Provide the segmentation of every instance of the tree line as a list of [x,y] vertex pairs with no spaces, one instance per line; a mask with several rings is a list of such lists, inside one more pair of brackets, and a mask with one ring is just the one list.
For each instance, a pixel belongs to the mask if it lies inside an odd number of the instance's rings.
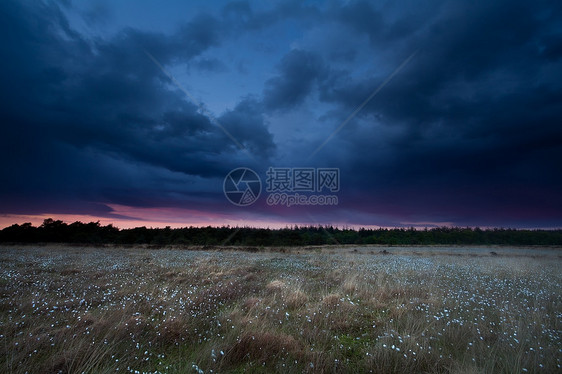
[[151,228],[141,227],[126,229],[120,229],[110,224],[105,226],[97,222],[84,223],[76,222],[70,224],[49,218],[39,226],[34,226],[30,223],[15,224],[0,231],[0,243],[64,243],[87,244],[140,244],[163,245],[196,245],[211,246],[224,245],[247,246],[291,246],[341,244],[423,245],[449,244],[454,245],[562,245],[562,230],[532,230],[497,228],[490,229],[451,227],[442,227],[427,229],[401,228],[360,229],[342,228],[330,226],[295,226],[278,229],[224,226],[220,227]]

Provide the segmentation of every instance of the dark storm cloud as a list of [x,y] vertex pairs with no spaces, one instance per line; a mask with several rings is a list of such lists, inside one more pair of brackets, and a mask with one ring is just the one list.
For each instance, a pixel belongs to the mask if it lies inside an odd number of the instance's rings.
[[[372,138],[360,131],[343,131],[341,135],[366,152],[361,154],[364,166],[374,171],[368,176],[379,189],[377,180],[386,179],[401,185],[414,184],[418,191],[431,189],[443,182],[453,188],[474,180],[503,188],[518,185],[523,205],[527,203],[525,189],[543,185],[553,189],[562,187],[561,167],[558,161],[562,145],[562,129],[559,122],[562,117],[562,80],[550,74],[560,70],[560,64],[552,65],[556,60],[544,51],[557,44],[552,35],[562,29],[559,7],[548,3],[508,2],[492,2],[442,7],[422,28],[400,34],[396,50],[402,51],[401,56],[393,56],[394,68],[414,50],[421,49],[415,59],[358,114],[357,120],[369,121],[379,129],[379,137],[389,133],[385,153],[391,155],[382,166],[377,159],[381,150],[372,147]],[[321,84],[320,97],[327,102],[339,105],[349,114],[384,80],[385,75],[364,79],[352,79],[340,72],[340,77],[330,77],[328,83]],[[361,15],[374,13],[363,3],[355,24],[350,11],[344,20],[372,38],[372,27],[364,26]],[[480,205],[493,204],[493,195],[481,186],[473,191],[480,196]],[[514,206],[520,203],[516,192],[509,195]],[[562,207],[558,198],[547,203]],[[378,42],[371,40],[376,48]]]
[[243,145],[248,148],[251,153],[258,156],[265,157],[272,155],[275,148],[272,137],[264,125],[263,104],[254,98],[249,97],[244,99],[232,110],[227,112],[220,117],[219,120],[233,137],[237,139],[243,139]]
[[279,66],[279,75],[269,80],[265,84],[264,100],[267,110],[288,110],[302,103],[306,97],[310,94],[316,81],[324,74],[325,68],[320,58],[311,53],[300,50],[293,50],[283,57]]
[[558,160],[562,157],[562,86],[560,58],[561,7],[550,2],[506,2],[459,4],[434,3],[418,16],[405,12],[389,17],[366,2],[357,2],[328,12],[326,16],[350,28],[360,37],[367,36],[372,49],[384,55],[378,75],[361,77],[323,60],[306,58],[312,54],[305,50],[294,50],[285,57],[279,67],[279,75],[266,83],[264,98],[267,108],[289,110],[316,94],[324,104],[336,105],[320,119],[332,122],[334,129],[367,98],[383,80],[413,52],[419,50],[414,59],[317,156],[315,160],[348,160],[341,164],[343,179],[358,198],[347,199],[351,211],[380,212],[398,212],[414,221],[438,220],[493,225],[504,221],[511,225],[562,221],[562,197],[553,191],[562,190],[562,166]]
[[[149,190],[151,182],[145,171],[147,166],[163,170],[152,177],[166,181],[166,172],[205,177],[222,176],[232,167],[232,159],[239,151],[230,139],[178,90],[148,57],[145,52],[152,54],[163,64],[189,60],[220,42],[220,25],[212,16],[197,15],[171,36],[126,29],[109,40],[86,40],[72,30],[59,8],[53,4],[39,4],[32,9],[15,2],[3,2],[0,25],[3,42],[0,48],[2,59],[0,72],[3,84],[0,90],[3,133],[0,142],[4,158],[9,160],[0,166],[2,201],[2,211],[12,209],[6,202],[15,199],[25,203],[27,193],[55,201],[65,195],[75,199],[105,200],[105,191],[124,190],[142,194],[143,189]],[[273,146],[270,135],[252,105],[242,103],[231,112],[224,115],[225,123],[242,143],[253,149],[259,149],[261,155],[270,154]],[[165,182],[159,186],[164,194],[169,187]],[[248,122],[252,129],[242,129],[243,122]],[[114,169],[122,169],[122,174],[114,175]],[[59,211],[67,209],[60,205]]]

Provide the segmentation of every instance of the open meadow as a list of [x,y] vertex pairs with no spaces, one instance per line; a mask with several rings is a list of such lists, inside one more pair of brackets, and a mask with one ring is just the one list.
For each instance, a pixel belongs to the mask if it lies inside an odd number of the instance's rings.
[[562,372],[562,253],[561,249],[418,247],[319,247],[274,251],[199,249],[102,248],[52,245],[48,246],[1,246],[0,256],[0,371],[8,373],[145,373],[290,372],[335,373],[339,372],[412,373],[545,373]]

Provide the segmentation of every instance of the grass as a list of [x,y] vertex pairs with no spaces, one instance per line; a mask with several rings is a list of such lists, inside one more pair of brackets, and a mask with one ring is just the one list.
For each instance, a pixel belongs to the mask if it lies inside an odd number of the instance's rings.
[[562,303],[559,251],[550,249],[551,256],[510,255],[507,248],[492,256],[486,251],[446,251],[441,248],[437,254],[418,248],[402,251],[390,249],[390,255],[380,255],[378,249],[354,251],[337,249],[275,253],[61,247],[0,247],[0,371],[10,373],[96,373],[123,372],[136,373],[297,372],[326,373],[348,372],[479,373],[560,372],[562,363]]

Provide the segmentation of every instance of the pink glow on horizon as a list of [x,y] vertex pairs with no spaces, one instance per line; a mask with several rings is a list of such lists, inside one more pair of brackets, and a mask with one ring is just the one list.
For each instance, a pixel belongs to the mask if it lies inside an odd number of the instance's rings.
[[[20,215],[0,215],[0,230],[11,225],[16,224],[30,223],[34,226],[40,226],[46,218],[51,218],[55,220],[60,220],[68,224],[78,221],[85,223],[100,221],[100,225],[105,226],[111,224],[116,227],[122,229],[127,229],[145,226],[148,228],[162,228],[169,226],[172,228],[180,228],[192,226],[197,227],[201,227],[212,226],[217,227],[221,226],[242,227],[281,229],[295,226],[315,226],[319,225],[312,222],[286,222],[255,220],[241,219],[229,219],[222,221],[202,221],[196,222],[176,221],[169,219],[164,220],[146,219],[141,220],[103,217],[88,215],[58,214]],[[335,228],[347,228],[357,230],[361,228],[370,229],[391,229],[395,227],[386,227],[375,225],[360,225],[338,224],[331,224]]]
[[228,214],[170,207],[154,208],[145,208],[108,204],[109,208],[113,209],[113,214],[137,218],[139,219],[133,227],[144,226],[150,227],[148,221],[157,223],[154,227],[163,227],[168,226],[175,227],[198,226],[244,226],[268,228],[282,228],[288,225],[286,222],[282,222],[271,220],[265,220],[256,215],[239,215],[235,216]]
[[[121,229],[126,229],[144,226],[150,228],[163,228],[167,226],[173,228],[214,226],[249,227],[279,229],[295,226],[325,226],[325,220],[317,221],[310,214],[308,222],[299,222],[291,221],[289,217],[265,217],[258,214],[243,211],[236,215],[198,210],[169,207],[135,207],[113,204],[107,204],[113,210],[109,215],[101,216],[82,214],[63,214],[47,213],[26,215],[20,214],[8,214],[0,215],[0,229],[16,224],[31,223],[35,226],[40,226],[46,218],[50,218],[68,223],[72,223],[78,221],[86,223],[99,221],[101,225],[105,226],[110,224]],[[454,223],[443,221],[438,222],[422,221],[415,222],[411,221],[402,221],[396,226],[364,225],[347,222],[333,222],[326,225],[341,228],[345,228],[357,230],[361,228],[370,229],[390,229],[398,227],[413,227],[417,229],[436,227],[449,227],[458,226]]]
[[[246,226],[264,228],[282,228],[294,225],[293,223],[262,219],[258,216],[253,216],[246,217],[194,210],[167,207],[161,208],[143,208],[112,204],[107,205],[114,211],[110,212],[116,217],[82,214],[69,214],[47,213],[26,215],[22,214],[8,214],[0,215],[0,229],[16,224],[21,224],[29,222],[34,226],[40,226],[46,218],[50,218],[68,223],[72,223],[78,221],[86,223],[99,221],[102,226],[111,224],[121,229],[125,229],[145,226],[149,228],[163,228],[168,226],[172,228],[214,226],[226,226],[241,227]],[[305,224],[296,223],[300,226]],[[118,217],[125,216],[130,218]]]
[[[110,224],[121,229],[126,229],[144,226],[148,228],[163,228],[167,226],[174,228],[180,228],[192,226],[197,227],[204,227],[209,226],[218,227],[223,226],[280,229],[293,226],[326,225],[314,222],[291,222],[259,219],[258,217],[242,218],[222,214],[173,208],[140,208],[112,205],[115,214],[126,215],[132,218],[104,217],[92,215],[66,214],[51,214],[47,213],[26,215],[20,214],[6,214],[0,215],[0,230],[15,224],[21,224],[29,222],[34,226],[40,226],[46,218],[62,221],[69,224],[78,221],[86,223],[99,221],[101,225],[105,226]],[[434,222],[425,221],[421,222],[400,222],[400,226],[364,225],[345,223],[326,224],[329,226],[358,230],[362,228],[369,229],[387,229],[413,227],[417,230],[435,227],[454,227],[459,225],[449,222]],[[482,229],[493,229],[494,226],[477,226]],[[560,227],[542,227],[546,230],[560,229]],[[526,228],[522,227],[519,229],[537,229],[532,227]]]
[[57,220],[61,220],[67,223],[72,223],[78,221],[86,223],[99,221],[101,225],[105,226],[111,224],[122,229],[138,227],[144,226],[149,227],[163,227],[168,226],[176,228],[193,225],[194,226],[200,226],[194,223],[192,224],[187,224],[179,222],[164,222],[153,220],[141,220],[103,217],[88,215],[58,214],[40,214],[38,215],[4,215],[0,217],[0,228],[11,226],[13,224],[22,224],[28,222],[32,223],[35,226],[40,226],[46,218],[50,218]]
[[34,226],[40,226],[45,219],[49,218],[62,221],[69,224],[78,221],[86,223],[99,221],[103,227],[110,224],[121,229],[126,229],[144,226],[150,228],[162,228],[169,226],[172,228],[180,228],[192,226],[196,227],[215,226],[226,226],[226,225],[243,227],[244,226],[266,228],[282,228],[294,225],[287,223],[256,221],[248,220],[232,219],[221,222],[217,221],[213,222],[205,221],[195,222],[175,221],[170,219],[163,221],[149,219],[145,220],[141,220],[101,217],[89,215],[55,214],[42,214],[38,215],[6,215],[0,216],[0,229],[16,224],[21,224],[29,222]]

